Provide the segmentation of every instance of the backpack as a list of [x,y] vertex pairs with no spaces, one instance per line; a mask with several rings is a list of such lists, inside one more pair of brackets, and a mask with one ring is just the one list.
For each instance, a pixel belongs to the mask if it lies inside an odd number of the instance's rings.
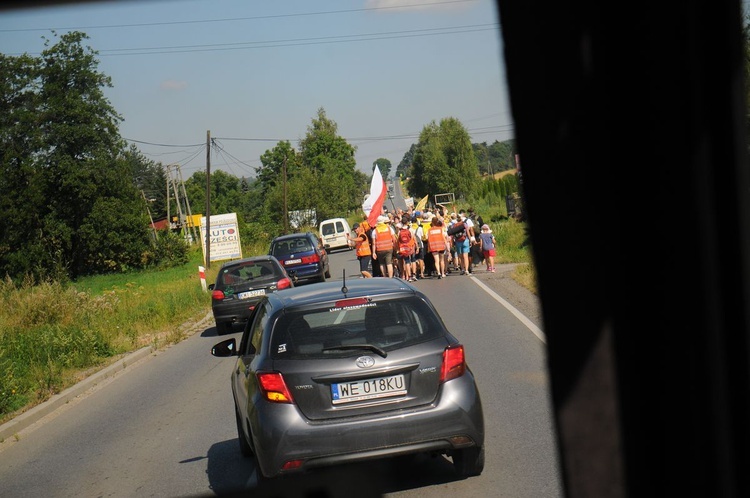
[[399,254],[408,256],[413,253],[413,247],[411,242],[412,236],[410,230],[407,228],[401,228],[399,232],[398,240],[399,244]]
[[[424,246],[424,241],[423,239],[424,231],[421,225],[421,223],[415,231],[414,238],[416,241],[417,245],[417,249],[420,253],[421,252]],[[417,235],[417,231],[420,231],[418,230],[422,230],[422,234],[421,235]]]
[[427,242],[428,238],[428,230],[426,230],[424,224],[420,223],[419,222],[419,227],[421,230],[421,238],[422,242]]
[[465,226],[464,222],[457,222],[455,223],[449,227],[447,231],[448,235],[455,235],[462,231],[465,231]]

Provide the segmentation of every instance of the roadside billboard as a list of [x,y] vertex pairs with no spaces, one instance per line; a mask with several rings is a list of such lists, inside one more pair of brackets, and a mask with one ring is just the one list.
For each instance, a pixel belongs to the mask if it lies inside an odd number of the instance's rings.
[[[241,246],[236,213],[226,213],[228,214],[214,215],[210,216],[210,262],[217,261],[236,259],[242,258]],[[206,217],[202,216],[200,222],[202,248],[205,262],[206,248]]]

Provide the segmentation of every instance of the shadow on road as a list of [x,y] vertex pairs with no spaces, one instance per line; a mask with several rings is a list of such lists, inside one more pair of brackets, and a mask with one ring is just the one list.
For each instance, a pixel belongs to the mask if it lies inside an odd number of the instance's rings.
[[280,478],[258,481],[254,469],[252,458],[241,457],[237,439],[231,439],[212,445],[207,454],[208,458],[207,471],[210,489],[218,495],[223,496],[283,497],[288,498],[313,496],[323,498],[351,497],[364,498],[381,497],[388,493],[443,484],[459,480],[456,476],[451,461],[441,456],[432,457],[425,455],[402,457],[317,469],[301,474],[295,474]]

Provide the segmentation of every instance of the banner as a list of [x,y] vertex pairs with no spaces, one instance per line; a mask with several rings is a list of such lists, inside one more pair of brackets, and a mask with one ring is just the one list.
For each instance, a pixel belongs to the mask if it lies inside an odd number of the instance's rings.
[[[210,219],[210,262],[242,258],[241,246],[236,213],[226,213],[228,214],[212,215]],[[201,217],[201,236],[204,258],[205,262],[206,246],[206,217]]]
[[362,206],[364,212],[367,217],[367,221],[370,226],[374,227],[376,224],[378,216],[382,215],[382,210],[386,195],[387,188],[384,180],[383,179],[378,166],[376,165],[374,169],[371,183],[370,194],[365,200]]

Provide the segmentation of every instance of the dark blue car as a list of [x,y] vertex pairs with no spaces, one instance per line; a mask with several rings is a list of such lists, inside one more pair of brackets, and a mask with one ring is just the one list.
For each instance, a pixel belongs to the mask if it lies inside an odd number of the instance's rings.
[[296,284],[304,281],[323,282],[330,277],[329,263],[327,249],[319,238],[310,232],[296,233],[280,236],[272,240],[269,250],[269,254],[275,257],[282,265]]

